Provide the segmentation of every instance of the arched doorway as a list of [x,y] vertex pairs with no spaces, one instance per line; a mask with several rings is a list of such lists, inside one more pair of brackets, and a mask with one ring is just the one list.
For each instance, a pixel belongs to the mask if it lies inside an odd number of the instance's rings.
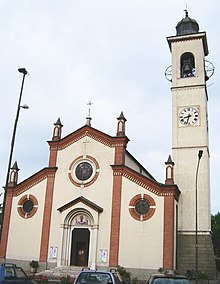
[[89,246],[90,237],[90,233],[89,229],[85,228],[74,228],[72,232],[71,252],[70,265],[75,266],[88,266]]

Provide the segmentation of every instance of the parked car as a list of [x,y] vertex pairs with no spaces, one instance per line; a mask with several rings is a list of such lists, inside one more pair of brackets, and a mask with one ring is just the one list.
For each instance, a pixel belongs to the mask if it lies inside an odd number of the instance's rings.
[[83,269],[78,275],[75,280],[74,283],[75,284],[122,284],[124,283],[119,273],[115,270],[105,271],[99,270],[95,270]]
[[162,274],[163,273],[159,274],[155,274],[151,275],[147,282],[147,284],[190,284],[190,283],[189,279],[185,276],[172,273],[166,273]]
[[37,284],[37,282],[30,280],[22,268],[14,264],[10,263],[2,263],[0,266],[0,284],[5,284],[9,283],[14,284]]

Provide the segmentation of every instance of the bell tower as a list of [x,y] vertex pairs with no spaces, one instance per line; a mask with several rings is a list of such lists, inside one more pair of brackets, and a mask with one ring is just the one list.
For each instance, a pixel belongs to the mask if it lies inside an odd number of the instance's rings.
[[[171,90],[172,94],[172,159],[175,164],[174,175],[174,183],[177,184],[181,192],[180,199],[178,205],[178,226],[177,249],[177,270],[181,273],[185,274],[187,270],[195,270],[205,272],[209,277],[213,277],[215,273],[215,266],[211,234],[210,186],[209,159],[210,159],[208,129],[208,113],[207,106],[208,96],[206,82],[213,73],[214,69],[213,65],[204,58],[209,54],[206,33],[204,32],[199,32],[199,26],[197,22],[189,17],[187,10],[185,16],[176,26],[176,36],[172,36],[167,38],[171,53],[172,59],[172,64],[165,72],[167,79],[172,82]],[[211,64],[211,68],[206,70],[207,62]],[[198,153],[203,154],[202,157],[198,158]]]

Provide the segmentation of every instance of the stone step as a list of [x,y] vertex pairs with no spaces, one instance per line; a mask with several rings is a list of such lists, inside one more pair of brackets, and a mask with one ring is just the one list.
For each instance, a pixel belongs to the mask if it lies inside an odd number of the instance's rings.
[[57,267],[46,270],[40,272],[35,275],[37,277],[45,277],[48,279],[60,279],[63,277],[70,276],[70,278],[76,278],[76,277],[80,271],[81,271],[83,267],[69,266],[61,266]]

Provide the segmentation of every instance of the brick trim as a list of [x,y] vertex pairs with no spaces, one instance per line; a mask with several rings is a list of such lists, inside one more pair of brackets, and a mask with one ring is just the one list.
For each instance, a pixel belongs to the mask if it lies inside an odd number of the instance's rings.
[[59,143],[58,141],[54,141],[53,147],[50,147],[50,151],[49,162],[49,167],[56,167],[57,158],[58,148]]
[[59,142],[55,141],[47,141],[50,146],[50,150],[59,150],[57,151],[64,149],[78,141],[86,136],[99,142],[109,147],[115,147],[125,142],[127,144],[129,140],[126,136],[124,137],[113,137],[106,134],[98,130],[93,128],[90,126],[85,125],[81,128],[77,130],[69,135],[59,140]]
[[49,176],[54,173],[57,169],[57,167],[46,167],[38,172],[32,176],[23,181],[14,187],[13,188],[13,196],[18,196],[26,191],[37,184],[44,180]]
[[13,190],[9,188],[8,188],[6,192],[4,193],[6,194],[5,205],[4,218],[2,226],[2,231],[0,247],[0,258],[6,258],[6,254],[8,238],[10,221],[11,216],[11,212],[13,195]]
[[[129,204],[129,212],[130,214],[135,220],[140,221],[145,221],[149,219],[154,215],[156,208],[156,204],[153,198],[150,196],[146,194],[140,195],[142,194],[137,194],[139,195],[135,195],[131,200]],[[136,205],[139,200],[143,200],[141,199],[145,199],[148,203],[150,207],[147,213],[143,215],[138,214],[135,208]]]
[[170,270],[174,269],[174,224],[175,218],[174,214],[175,210],[174,205],[174,197],[172,196],[165,196],[164,199],[164,231],[163,250],[163,268],[166,270]]
[[118,265],[119,248],[120,228],[120,224],[121,204],[121,200],[122,180],[122,175],[118,175],[113,177],[113,184],[112,205],[112,210],[111,223],[110,244],[109,265],[109,266],[113,267],[117,267]]
[[135,183],[141,187],[144,188],[158,196],[174,196],[175,200],[178,200],[180,193],[179,188],[175,185],[164,185],[152,180],[145,176],[123,165],[112,165],[113,170],[113,174],[114,176],[121,175]]
[[[68,171],[68,176],[72,184],[73,184],[78,187],[85,188],[83,187],[87,187],[94,183],[97,179],[99,174],[100,168],[100,167],[96,159],[89,155],[82,156],[82,155],[73,160],[69,167]],[[82,181],[78,181],[72,176],[72,172],[76,165],[83,161],[88,161],[92,164],[94,165],[94,169],[95,171],[91,178],[88,180]]]
[[[34,216],[37,211],[38,207],[38,202],[36,198],[32,195],[24,195],[19,201],[17,207],[18,214],[23,218],[27,219],[28,218],[32,218],[30,217]],[[33,208],[30,213],[24,212],[23,207],[23,203],[27,200],[31,200],[33,203]]]
[[41,239],[40,254],[40,259],[38,259],[42,262],[46,262],[47,260],[48,251],[49,241],[50,231],[51,217],[53,198],[54,187],[55,175],[55,171],[54,173],[48,176],[46,188],[46,192],[44,208],[43,220],[42,227]]

